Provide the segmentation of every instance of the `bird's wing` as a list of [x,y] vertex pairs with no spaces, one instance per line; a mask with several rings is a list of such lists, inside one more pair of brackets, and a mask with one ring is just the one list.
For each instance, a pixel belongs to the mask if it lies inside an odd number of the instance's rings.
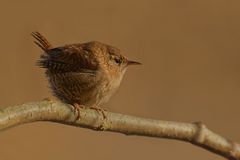
[[45,51],[45,54],[43,54],[38,62],[38,65],[44,68],[47,68],[50,72],[59,73],[73,72],[84,73],[94,73],[98,68],[98,62],[92,51],[83,46],[85,45],[83,44],[76,44],[72,45],[68,45],[61,47],[55,48]]
[[73,90],[76,94],[77,90],[78,90],[84,93],[86,91],[95,86],[100,79],[100,76],[95,75],[97,74],[86,73],[68,72],[66,73],[59,73],[51,74],[50,79],[51,83],[54,87],[55,88],[60,88],[64,86],[65,87],[72,90],[73,93]]

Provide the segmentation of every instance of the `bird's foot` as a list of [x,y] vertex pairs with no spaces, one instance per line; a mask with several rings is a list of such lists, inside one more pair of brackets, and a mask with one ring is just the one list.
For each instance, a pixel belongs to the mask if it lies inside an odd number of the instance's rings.
[[80,119],[81,115],[80,114],[80,109],[84,109],[85,107],[82,105],[80,105],[76,103],[75,103],[72,105],[73,107],[74,112],[77,114],[76,120],[75,118],[75,121],[79,119]]
[[106,119],[106,113],[105,113],[107,110],[100,108],[97,106],[93,106],[91,107],[90,108],[90,109],[94,109],[95,110],[99,113],[101,113],[103,117],[103,119]]

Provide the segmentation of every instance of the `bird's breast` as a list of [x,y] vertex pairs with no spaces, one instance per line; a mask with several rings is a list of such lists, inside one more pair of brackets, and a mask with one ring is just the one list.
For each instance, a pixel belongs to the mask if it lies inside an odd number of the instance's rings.
[[105,77],[105,80],[103,82],[101,88],[100,86],[100,91],[98,95],[98,105],[105,103],[110,99],[112,95],[116,92],[120,85],[125,72],[121,73],[118,76],[114,77],[109,77],[111,76]]

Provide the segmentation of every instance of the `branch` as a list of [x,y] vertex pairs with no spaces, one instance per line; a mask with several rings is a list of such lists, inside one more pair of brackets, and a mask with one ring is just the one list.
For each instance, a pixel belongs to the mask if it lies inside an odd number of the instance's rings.
[[165,121],[149,119],[119,114],[117,113],[105,112],[107,118],[103,118],[102,114],[92,109],[80,109],[80,118],[76,119],[78,115],[74,111],[72,106],[67,104],[62,103],[49,100],[45,100],[43,101],[27,103],[10,107],[0,110],[0,130],[6,129],[18,125],[38,121],[49,121],[91,129],[101,131],[109,131],[122,133],[128,135],[134,135],[154,137],[174,139],[189,142],[195,145],[199,146],[212,152],[222,156],[228,159],[235,160],[240,160],[240,145],[225,138],[215,133],[210,130],[203,124],[199,122],[195,123],[188,123]]

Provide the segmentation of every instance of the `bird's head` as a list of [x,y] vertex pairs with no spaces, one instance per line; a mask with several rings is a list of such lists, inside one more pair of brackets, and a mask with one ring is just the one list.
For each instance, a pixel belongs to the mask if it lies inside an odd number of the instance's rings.
[[93,42],[89,42],[88,44],[93,52],[97,55],[99,63],[101,64],[103,69],[108,71],[111,74],[116,76],[120,74],[120,75],[124,74],[129,65],[140,65],[141,63],[139,62],[130,60],[121,54],[121,52],[118,48],[105,44],[95,41],[91,41]]
[[107,55],[108,60],[108,64],[109,68],[112,68],[110,69],[115,70],[119,72],[125,72],[125,70],[126,70],[128,66],[133,65],[140,65],[141,63],[139,62],[130,60],[121,54],[120,50],[118,48],[110,46],[107,46],[107,50],[106,50],[108,57]]

